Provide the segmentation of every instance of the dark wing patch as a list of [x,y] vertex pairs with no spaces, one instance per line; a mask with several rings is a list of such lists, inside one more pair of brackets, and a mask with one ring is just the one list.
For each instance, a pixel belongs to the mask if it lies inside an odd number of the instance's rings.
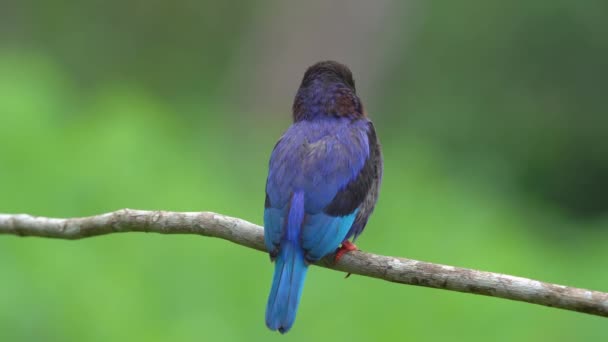
[[369,126],[368,136],[370,147],[370,152],[369,161],[373,168],[371,180],[371,185],[363,201],[359,207],[359,211],[355,220],[346,238],[347,240],[352,236],[354,241],[362,232],[365,227],[370,216],[373,211],[378,198],[379,190],[382,178],[383,168],[383,162],[380,143],[379,144],[373,124],[370,121]]
[[[372,140],[369,140],[370,148],[370,155],[366,160],[361,170],[355,179],[350,182],[342,189],[338,192],[328,206],[323,211],[327,214],[333,216],[345,216],[351,214],[363,203],[371,188],[374,178],[377,173],[375,162],[377,158],[373,158]],[[368,131],[368,139],[374,139],[373,142],[376,143],[376,136],[371,121]]]

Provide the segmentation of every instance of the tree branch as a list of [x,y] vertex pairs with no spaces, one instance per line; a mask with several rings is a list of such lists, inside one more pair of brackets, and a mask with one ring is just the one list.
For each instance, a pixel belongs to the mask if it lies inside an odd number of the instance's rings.
[[[608,293],[557,285],[514,276],[437,264],[402,258],[378,255],[359,251],[353,251],[346,254],[337,264],[333,264],[333,256],[328,256],[319,262],[319,266],[359,275],[382,279],[393,282],[503,298],[608,317]],[[62,219],[56,218],[36,217],[25,214],[0,214],[0,234],[43,237],[73,240],[114,233],[133,232],[151,232],[163,234],[195,234],[223,239],[265,252],[262,227],[246,221],[210,212],[175,212],[122,209],[114,212],[89,217]]]

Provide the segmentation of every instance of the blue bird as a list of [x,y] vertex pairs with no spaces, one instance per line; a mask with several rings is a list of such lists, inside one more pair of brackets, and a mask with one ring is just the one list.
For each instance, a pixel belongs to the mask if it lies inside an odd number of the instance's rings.
[[307,69],[296,95],[293,106],[293,123],[276,144],[270,158],[266,189],[264,220],[264,235],[266,248],[275,264],[274,276],[266,310],[266,324],[269,329],[284,333],[290,330],[294,322],[308,266],[334,251],[342,244],[335,261],[345,252],[356,248],[348,239],[355,240],[363,230],[375,206],[382,176],[382,155],[373,124],[368,118],[356,93],[354,81],[350,71],[346,66],[334,61],[324,61],[313,65]]

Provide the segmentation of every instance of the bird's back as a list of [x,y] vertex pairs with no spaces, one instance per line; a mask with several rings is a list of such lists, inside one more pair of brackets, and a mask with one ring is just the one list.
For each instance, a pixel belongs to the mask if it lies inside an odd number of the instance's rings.
[[305,194],[305,206],[307,214],[316,214],[329,204],[339,190],[355,178],[363,167],[369,154],[368,129],[368,120],[358,120],[352,123],[350,120],[329,118],[318,122],[305,121],[296,123],[289,128],[277,144],[271,156],[266,190],[272,207],[279,209],[286,205],[291,194],[296,190],[302,190]]

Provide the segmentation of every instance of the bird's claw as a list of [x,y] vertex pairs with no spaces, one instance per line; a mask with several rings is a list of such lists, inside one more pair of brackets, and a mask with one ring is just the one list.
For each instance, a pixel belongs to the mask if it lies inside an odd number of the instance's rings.
[[338,262],[347,252],[354,251],[358,250],[357,246],[351,242],[347,240],[342,242],[341,246],[336,253],[334,260],[334,263],[338,263]]

